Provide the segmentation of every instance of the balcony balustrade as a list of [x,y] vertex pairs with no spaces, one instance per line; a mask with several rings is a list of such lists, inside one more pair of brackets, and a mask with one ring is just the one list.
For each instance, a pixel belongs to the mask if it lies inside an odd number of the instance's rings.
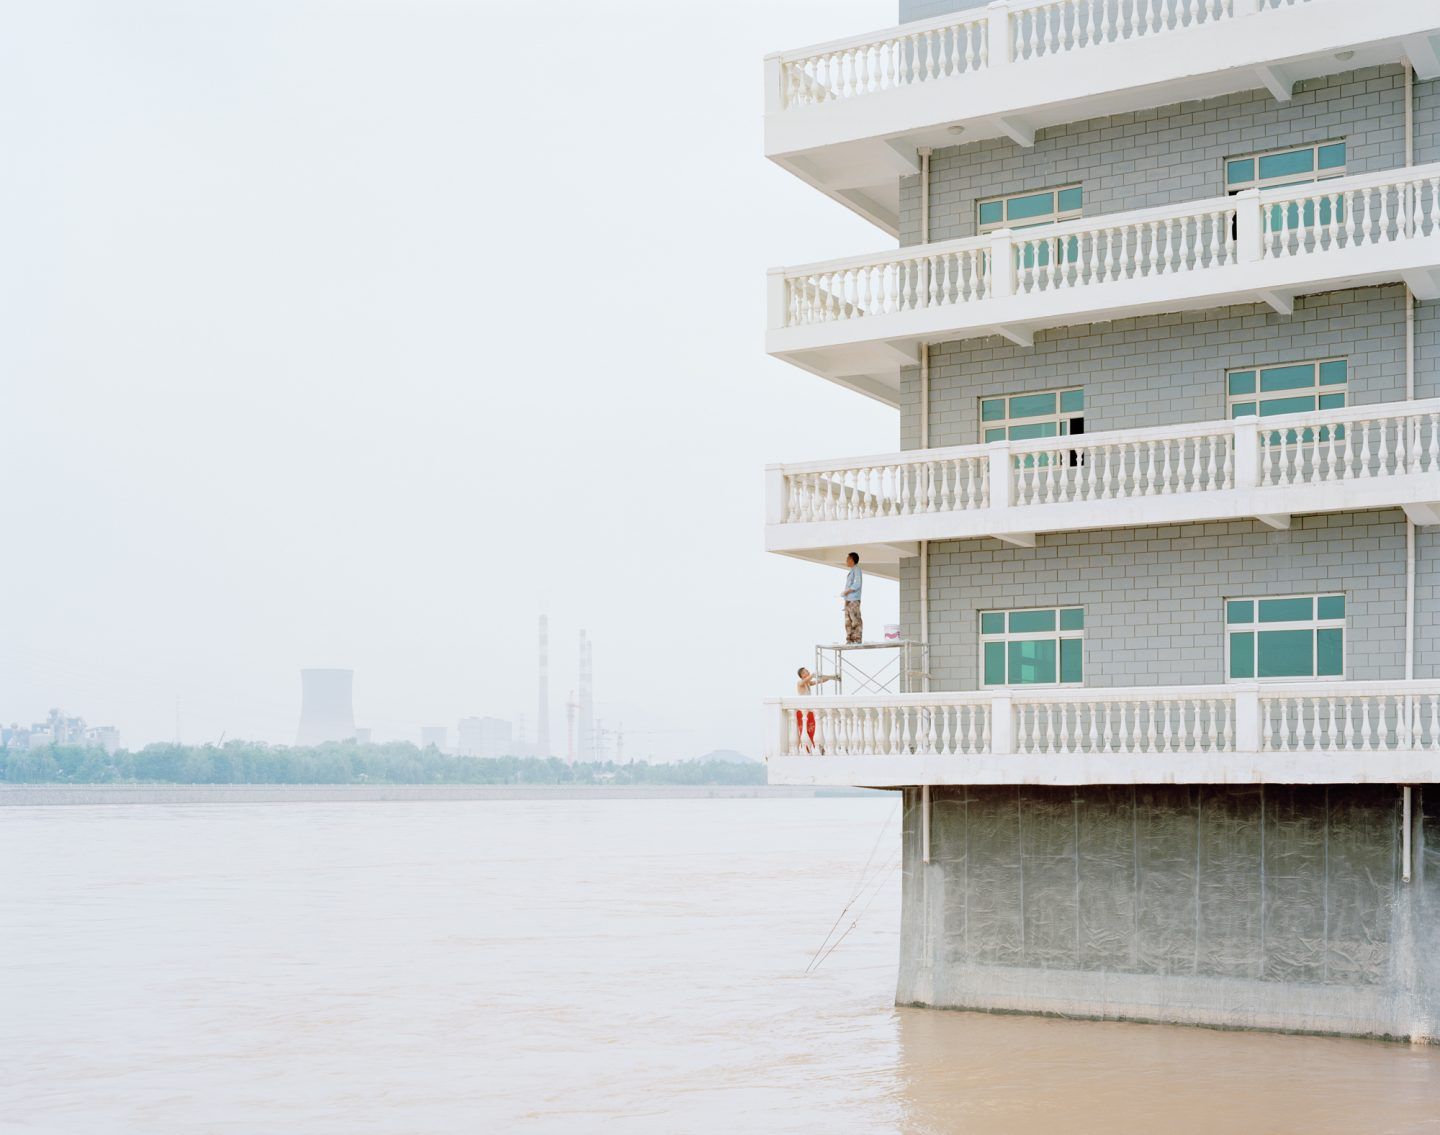
[[1111,688],[1010,688],[978,691],[858,697],[796,697],[766,702],[772,716],[771,783],[871,785],[924,784],[1348,783],[1433,781],[1440,766],[1440,681],[1351,682],[1314,681],[1177,687]]
[[1035,330],[1157,312],[1263,302],[1288,315],[1298,294],[1404,280],[1422,299],[1440,298],[1440,162],[1286,188],[1246,191],[1232,196],[917,246],[868,256],[771,271],[767,351],[890,404],[898,404],[900,366],[917,364],[919,344],[999,334],[1022,346],[1032,345]]
[[1422,79],[1440,75],[1433,35],[1440,27],[1440,13],[1425,0],[1390,0],[1384,5],[1355,4],[1348,0],[1000,0],[987,6],[766,57],[766,152],[771,158],[890,232],[898,236],[898,177],[919,172],[914,150],[1003,136],[1028,147],[1039,128],[1178,102],[1262,88],[1284,101],[1297,80],[1410,59]]
[[1418,524],[1440,523],[1440,398],[1305,413],[904,452],[860,459],[768,467],[767,549],[823,562],[838,562],[846,550],[858,550],[871,572],[894,576],[899,558],[914,554],[917,540],[990,538],[1033,547],[1037,533],[1208,521],[1252,517],[1276,528],[1288,527],[1291,515],[1399,506]]

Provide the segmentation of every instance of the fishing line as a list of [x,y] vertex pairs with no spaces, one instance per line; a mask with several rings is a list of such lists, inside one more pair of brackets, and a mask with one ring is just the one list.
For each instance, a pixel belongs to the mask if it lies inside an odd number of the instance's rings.
[[901,799],[897,799],[894,807],[879,831],[868,856],[857,877],[854,894],[845,904],[812,957],[804,972],[808,973],[815,964],[817,959],[829,942],[832,935],[850,909],[858,899],[868,884],[865,877],[883,838],[887,832],[901,804]]
[[884,888],[884,885],[900,866],[902,857],[897,857],[889,869],[880,880],[881,885],[876,887],[868,900],[852,922],[823,955],[814,964],[816,970],[839,946],[853,929],[854,930],[875,899]]

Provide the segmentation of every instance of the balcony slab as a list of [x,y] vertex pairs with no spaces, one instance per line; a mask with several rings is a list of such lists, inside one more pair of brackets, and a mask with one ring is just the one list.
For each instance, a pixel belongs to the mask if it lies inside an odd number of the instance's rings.
[[921,345],[1003,334],[1017,343],[1041,331],[1155,314],[1201,310],[1262,303],[1286,312],[1297,296],[1360,287],[1407,282],[1421,299],[1440,297],[1440,232],[1385,243],[1338,248],[1289,256],[1020,294],[991,296],[966,302],[772,329],[766,335],[766,352],[829,380],[898,408],[902,365],[917,357]]
[[[1263,88],[1285,101],[1296,82],[1355,69],[1411,61],[1422,79],[1440,76],[1435,37],[1440,34],[1440,10],[1428,0],[1389,0],[1383,5],[1334,0],[1311,1],[1119,42],[1104,43],[808,105],[782,106],[775,75],[783,61],[823,51],[826,45],[773,56],[765,126],[765,153],[770,159],[894,236],[898,236],[899,177],[918,172],[917,149],[944,147],[1001,137],[1030,146],[1037,131],[1063,124]],[[844,41],[855,45],[900,35],[943,21],[926,21]]]
[[811,755],[770,757],[767,761],[769,784],[890,788],[920,785],[1012,785],[1045,786],[1156,784],[1423,784],[1440,782],[1440,760],[1434,752],[1415,751],[1379,752],[1300,751],[1285,753],[1240,752],[1226,753],[1183,753],[921,756]]

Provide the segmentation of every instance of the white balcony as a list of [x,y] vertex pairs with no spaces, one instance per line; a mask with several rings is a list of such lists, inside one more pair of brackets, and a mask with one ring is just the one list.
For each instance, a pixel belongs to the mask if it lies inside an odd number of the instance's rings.
[[1279,416],[913,451],[839,461],[768,467],[766,550],[838,565],[849,550],[858,551],[868,572],[894,578],[902,559],[917,553],[918,541],[991,538],[1030,548],[1040,533],[1253,518],[1274,528],[1288,528],[1292,515],[1399,507],[1418,524],[1440,523],[1440,398]]
[[766,351],[812,372],[892,405],[898,405],[901,366],[917,364],[920,344],[998,335],[1027,347],[1038,330],[1149,314],[1263,302],[1288,315],[1297,295],[1403,280],[1423,299],[1440,298],[1440,162],[1292,187],[1249,191],[1231,196],[911,247],[878,254],[770,271]]
[[1440,8],[1430,0],[1003,0],[976,9],[766,57],[766,156],[889,232],[898,236],[898,177],[919,172],[915,150],[1003,136],[1029,147],[1038,129],[1086,119],[1261,88],[1286,101],[1298,80],[1409,59],[1422,79],[1440,76],[1435,36],[1440,30]]
[[[1351,682],[1321,681],[1302,683],[1095,689],[1017,689],[859,697],[801,697],[767,701],[772,740],[767,759],[771,784],[880,786],[933,785],[1428,783],[1440,781],[1440,681]],[[815,717],[813,741],[808,715]]]

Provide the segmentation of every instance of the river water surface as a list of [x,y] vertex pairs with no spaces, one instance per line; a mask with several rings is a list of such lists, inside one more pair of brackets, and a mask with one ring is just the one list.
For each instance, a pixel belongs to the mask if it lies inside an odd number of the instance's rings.
[[[0,1132],[167,1133],[812,1132],[1118,1133],[1127,1132],[1440,1132],[1440,1049],[1355,1041],[895,1009],[892,1005],[898,944],[898,819],[893,798],[849,799],[497,801],[438,803],[67,806],[0,809]],[[807,977],[806,965],[856,891],[840,931],[870,904],[838,949]]]

